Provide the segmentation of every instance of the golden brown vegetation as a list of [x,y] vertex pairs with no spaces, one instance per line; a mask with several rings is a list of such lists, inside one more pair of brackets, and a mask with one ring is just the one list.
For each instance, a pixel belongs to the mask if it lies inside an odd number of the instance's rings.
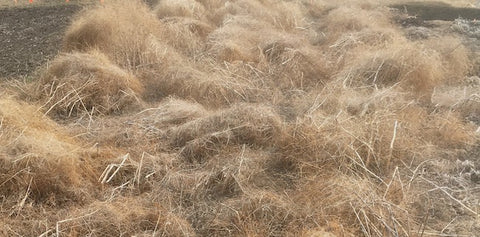
[[137,78],[113,64],[109,60],[106,56],[99,52],[95,51],[85,53],[73,53],[61,55],[49,65],[48,69],[37,82],[38,86],[35,89],[34,93],[38,94],[38,99],[45,101],[43,106],[46,110],[45,114],[53,113],[68,117],[78,114],[80,112],[86,112],[90,114],[102,113],[103,114],[118,113],[124,110],[128,107],[132,107],[139,104],[139,96],[143,90],[143,86]]
[[478,114],[480,110],[478,85],[467,80],[473,73],[473,58],[458,35],[430,36],[423,39],[411,39],[394,21],[392,11],[375,1],[343,4],[324,1],[225,0],[161,0],[152,11],[141,2],[124,0],[93,7],[80,13],[65,34],[63,52],[44,69],[38,79],[5,93],[0,99],[0,192],[2,196],[0,222],[2,235],[90,236],[415,236],[450,234],[471,235],[478,229],[479,208],[478,171]]

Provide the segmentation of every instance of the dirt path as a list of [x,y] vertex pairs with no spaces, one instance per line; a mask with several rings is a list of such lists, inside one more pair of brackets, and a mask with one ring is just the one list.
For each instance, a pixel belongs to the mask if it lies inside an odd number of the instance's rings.
[[75,5],[59,5],[57,6],[49,6],[29,7],[21,8],[19,7],[0,9],[0,72],[0,77],[14,77],[27,75],[50,59],[56,55],[59,49],[64,30],[68,26],[72,15],[81,9],[81,6]]

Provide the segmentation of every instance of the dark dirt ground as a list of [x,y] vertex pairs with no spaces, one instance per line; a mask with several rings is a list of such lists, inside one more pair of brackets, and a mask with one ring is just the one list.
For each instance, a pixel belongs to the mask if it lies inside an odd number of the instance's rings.
[[[64,32],[68,26],[73,15],[88,5],[80,2],[68,4],[60,3],[49,0],[44,0],[42,4],[15,6],[11,7],[0,8],[0,78],[16,78],[30,75],[34,71],[57,55],[60,48]],[[152,6],[159,0],[144,0],[148,5]]]
[[56,55],[59,49],[65,28],[69,25],[71,16],[81,9],[80,5],[70,5],[47,6],[31,7],[16,7],[0,9],[0,76],[5,78],[23,76],[27,75]]
[[480,16],[480,9],[476,8],[460,8],[451,6],[445,3],[439,2],[406,2],[408,3],[396,4],[390,6],[399,10],[404,11],[410,15],[412,15],[422,19],[423,20],[437,20],[452,21],[458,18],[461,18],[471,20],[479,20]]

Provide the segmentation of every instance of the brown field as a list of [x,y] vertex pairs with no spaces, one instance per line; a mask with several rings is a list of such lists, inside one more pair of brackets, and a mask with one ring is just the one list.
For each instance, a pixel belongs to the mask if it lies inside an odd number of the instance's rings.
[[474,1],[412,2],[397,1],[321,0],[165,0],[144,2],[139,0],[93,1],[37,1],[33,4],[0,0],[0,190],[0,236],[297,236],[320,237],[343,236],[480,236],[480,24],[475,17],[479,10]]

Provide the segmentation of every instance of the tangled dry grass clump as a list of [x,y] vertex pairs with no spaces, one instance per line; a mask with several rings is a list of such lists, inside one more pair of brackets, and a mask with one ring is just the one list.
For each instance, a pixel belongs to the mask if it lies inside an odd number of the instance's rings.
[[382,236],[471,235],[479,232],[478,147],[478,85],[473,84],[475,59],[458,34],[410,38],[406,29],[396,24],[395,13],[377,1],[359,2],[347,0],[337,3],[324,1],[216,0],[161,0],[152,10],[139,1],[121,0],[92,7],[78,14],[65,34],[62,53],[41,71],[37,79],[24,85],[9,86],[0,100],[0,195],[0,223],[5,227],[0,233],[6,235],[102,236],[111,235],[156,236]]
[[[67,132],[50,119],[45,117],[33,106],[17,101],[13,98],[3,97],[0,101],[1,106],[0,113],[2,123],[0,141],[2,146],[0,151],[1,157],[1,192],[4,198],[4,202],[10,204],[15,203],[12,207],[20,211],[24,205],[28,205],[27,198],[34,203],[43,203],[49,206],[60,206],[70,202],[81,202],[91,196],[83,189],[88,187],[83,181],[88,178],[92,178],[94,174],[90,171],[88,162],[83,161],[79,158],[85,151],[74,139],[68,136]],[[16,210],[12,209],[10,215],[17,215]]]
[[137,78],[114,64],[103,54],[97,51],[91,51],[87,53],[81,53],[77,52],[68,54],[61,55],[51,63],[37,83],[38,85],[35,91],[40,99],[45,101],[43,107],[46,109],[45,114],[51,113],[55,115],[66,117],[74,116],[83,112],[90,114],[104,114],[119,113],[124,110],[140,105],[140,96],[143,91],[143,86]]

